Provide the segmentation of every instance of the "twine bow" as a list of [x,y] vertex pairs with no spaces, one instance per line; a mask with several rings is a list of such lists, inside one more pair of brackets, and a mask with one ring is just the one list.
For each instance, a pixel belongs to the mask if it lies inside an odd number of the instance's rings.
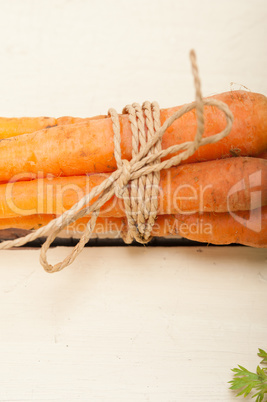
[[[195,88],[195,102],[184,106],[170,117],[160,127],[160,109],[156,102],[145,102],[141,108],[138,104],[128,105],[122,113],[128,113],[133,135],[132,145],[133,149],[133,155],[130,161],[122,159],[120,146],[121,138],[119,118],[117,113],[113,108],[108,111],[113,123],[114,139],[114,153],[117,164],[117,169],[99,185],[95,187],[70,209],[40,229],[21,238],[0,243],[0,249],[7,249],[21,246],[42,236],[49,235],[41,248],[40,257],[40,262],[45,270],[50,273],[57,272],[71,264],[82,250],[92,235],[100,209],[114,194],[124,201],[128,227],[127,233],[124,237],[125,242],[129,243],[134,239],[142,243],[150,241],[150,235],[157,212],[157,187],[159,180],[160,171],[180,164],[180,162],[190,157],[201,146],[218,142],[230,133],[233,122],[233,115],[226,104],[216,99],[202,100],[201,87],[195,53],[192,49],[190,57]],[[91,217],[79,242],[62,262],[52,265],[48,263],[46,254],[51,244],[61,231],[76,220],[90,214]],[[164,133],[173,122],[194,108],[196,109],[197,123],[197,130],[194,141],[188,141],[178,145],[174,145],[164,150],[161,149],[161,141]],[[224,112],[227,124],[224,130],[217,134],[203,138],[204,128],[204,105],[214,106]],[[161,159],[171,154],[175,154],[179,153],[162,162]],[[135,193],[142,189],[139,203]],[[95,197],[99,197],[91,205],[90,204]],[[144,142],[144,132],[147,137]]]

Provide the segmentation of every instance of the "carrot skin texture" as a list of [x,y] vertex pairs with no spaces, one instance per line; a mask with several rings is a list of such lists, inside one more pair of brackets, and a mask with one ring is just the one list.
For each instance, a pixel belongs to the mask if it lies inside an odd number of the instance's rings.
[[[175,219],[179,222],[179,234],[187,239],[214,244],[218,245],[236,243],[254,247],[263,248],[267,247],[267,206],[251,211],[239,211],[236,215],[233,216],[228,213],[210,213],[186,215],[175,215]],[[237,221],[235,216],[237,216],[242,219],[243,224]]]
[[30,117],[12,118],[0,117],[0,140],[9,138],[20,135],[27,134],[57,126],[62,125],[74,124],[86,121],[93,119],[102,119],[106,117],[105,115],[99,115],[89,118],[83,118],[67,116],[63,116],[58,118],[48,117]]
[[[184,214],[168,215],[162,215],[158,217],[152,231],[152,235],[162,237],[172,235],[180,235],[185,238],[196,241],[221,245],[226,244],[237,243],[254,247],[263,248],[267,248],[267,206],[252,211],[238,211],[238,216],[244,220],[244,224],[239,223],[235,218],[228,213],[210,213],[183,215]],[[54,215],[33,215],[25,217],[20,217],[8,219],[0,219],[0,230],[11,228],[16,228],[28,230],[35,230],[47,224],[57,216]],[[126,218],[98,218],[95,228],[94,233],[107,233],[113,231],[127,230]],[[90,218],[86,217],[80,219],[65,229],[71,234],[83,231]],[[255,231],[247,226],[246,222],[253,226],[253,218],[256,229],[258,224],[255,220],[260,219],[260,230]]]
[[267,159],[267,151],[262,153],[256,156],[259,158],[266,159]]
[[10,218],[6,218],[0,219],[0,230],[5,230],[11,228],[21,229],[28,230],[35,230],[48,224],[49,222],[57,217],[57,215],[53,214],[32,214],[34,215],[22,216],[18,216]]
[[56,125],[56,119],[51,117],[30,117],[14,118],[10,118],[0,117],[0,140],[8,138],[27,133],[31,133],[36,131],[53,127]]
[[[57,176],[64,176],[83,175],[87,173],[102,172],[110,172],[116,170],[116,162],[114,156],[114,150],[112,122],[110,118],[93,119],[74,124],[61,125],[28,134],[7,139],[0,142],[0,182],[6,182],[10,180],[17,180],[15,176],[23,173],[28,174],[28,178],[44,177],[50,174]],[[186,162],[196,162],[236,156],[251,156],[256,155],[267,150],[267,98],[260,94],[242,91],[233,91],[210,97],[221,100],[229,106],[234,115],[234,122],[232,130],[228,137],[215,144],[209,144],[200,148]],[[195,111],[193,110],[173,123],[163,136],[161,148],[165,149],[172,145],[194,140],[196,130],[196,120]],[[223,112],[211,106],[205,106],[205,130],[204,137],[213,135],[224,129],[226,124]],[[132,148],[130,123],[127,115],[120,115],[122,157],[129,160],[131,159]],[[173,108],[161,110],[161,123],[162,123],[182,106]]]
[[[267,161],[263,159],[247,157],[238,157],[184,165],[169,169],[161,172],[158,201],[158,215],[167,214],[201,212],[222,212],[254,209],[267,204]],[[69,209],[91,190],[105,180],[110,174],[95,174],[88,176],[78,176],[46,179],[39,179],[25,182],[9,183],[0,185],[0,219],[22,215],[45,214],[53,213],[58,215]],[[123,201],[114,196],[100,209],[100,216],[111,217],[120,217],[125,216]],[[241,183],[245,188],[234,188]],[[251,193],[253,193],[253,206],[251,202]],[[251,186],[251,177],[254,181]]]

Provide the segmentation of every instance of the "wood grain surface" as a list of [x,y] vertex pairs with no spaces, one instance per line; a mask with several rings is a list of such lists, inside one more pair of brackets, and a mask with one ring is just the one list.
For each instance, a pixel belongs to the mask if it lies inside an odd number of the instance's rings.
[[[1,324],[0,341],[0,401],[157,401],[237,401],[226,385],[231,378],[230,369],[238,364],[254,369],[257,363],[257,347],[266,347],[267,325],[266,315],[267,295],[267,256],[265,251],[242,247],[222,247],[136,248],[87,248],[71,268],[54,275],[46,274],[38,264],[39,250],[1,251],[0,290],[0,320]],[[69,251],[65,248],[54,248],[49,254],[51,262],[55,262]]]

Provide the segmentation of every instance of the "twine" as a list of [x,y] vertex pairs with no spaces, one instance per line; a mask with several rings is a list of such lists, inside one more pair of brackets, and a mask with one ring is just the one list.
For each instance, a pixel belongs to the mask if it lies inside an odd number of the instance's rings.
[[[151,232],[157,216],[158,204],[158,198],[160,175],[159,171],[144,174],[138,178],[131,181],[130,189],[128,184],[131,179],[130,175],[131,169],[130,162],[121,159],[120,137],[120,128],[118,114],[114,109],[110,109],[109,114],[113,123],[115,157],[118,168],[122,168],[124,173],[121,175],[115,188],[115,195],[119,198],[123,198],[127,222],[128,229],[122,233],[122,237],[126,243],[130,244],[134,239],[140,243],[145,244],[151,240]],[[160,127],[160,108],[156,102],[151,103],[147,101],[140,108],[139,104],[128,105],[123,109],[123,113],[128,113],[132,132],[132,159],[138,155],[140,149],[143,149],[156,133]],[[161,141],[159,140],[147,151],[147,156],[158,154],[161,150]],[[160,157],[158,157],[149,165],[152,166],[160,162]]]
[[[0,243],[0,249],[8,249],[21,246],[42,236],[48,236],[40,251],[40,262],[45,270],[50,273],[61,271],[73,262],[89,240],[93,232],[100,209],[114,194],[118,197],[123,199],[125,207],[128,226],[127,231],[124,235],[124,242],[131,243],[133,239],[141,243],[147,243],[151,237],[151,232],[157,213],[157,204],[159,185],[160,171],[179,165],[181,161],[185,160],[195,153],[197,149],[201,146],[218,142],[230,133],[233,122],[233,116],[227,105],[219,100],[211,99],[202,100],[201,87],[195,53],[192,49],[190,54],[195,90],[195,102],[184,106],[167,119],[160,127],[160,110],[158,104],[146,102],[141,106],[136,103],[126,106],[122,113],[128,113],[132,132],[132,157],[131,162],[121,158],[121,138],[119,116],[114,109],[109,109],[109,115],[112,120],[114,135],[114,153],[118,169],[99,185],[95,187],[70,209],[40,229],[21,238]],[[54,265],[49,264],[47,260],[47,252],[51,244],[61,231],[76,220],[90,214],[91,217],[79,242],[64,260]],[[194,140],[171,146],[165,150],[161,150],[161,141],[164,133],[173,122],[194,108],[196,109],[197,125],[197,130]],[[224,112],[227,124],[223,131],[209,137],[203,138],[204,128],[204,105],[214,106]],[[166,156],[178,152],[180,153],[164,161],[160,160]],[[98,196],[97,200],[90,205],[91,200]]]

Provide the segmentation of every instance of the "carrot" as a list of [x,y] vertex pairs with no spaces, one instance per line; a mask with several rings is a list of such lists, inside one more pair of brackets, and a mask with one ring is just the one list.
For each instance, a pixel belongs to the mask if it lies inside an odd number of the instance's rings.
[[[11,228],[29,230],[35,230],[48,224],[49,222],[58,216],[54,214],[35,214],[35,215],[12,217],[14,218],[8,218],[0,219],[0,231],[5,230]],[[113,231],[119,231],[126,225],[126,221],[124,217],[118,218],[111,217],[105,218],[99,217],[97,220],[98,227],[95,229],[102,233]],[[73,231],[84,231],[85,227],[89,220],[89,217],[79,219],[64,230]]]
[[267,159],[267,151],[266,151],[262,153],[256,156],[259,158],[266,159]]
[[[236,243],[256,247],[267,248],[267,206],[250,211],[239,211],[233,215],[229,213],[210,213],[186,215],[175,215],[176,220],[175,225],[179,222],[179,226],[178,231],[181,236],[191,240],[216,244],[227,244]],[[172,234],[174,229],[170,228]]]
[[[94,172],[109,172],[116,169],[116,162],[114,156],[113,131],[111,118],[103,118],[74,124],[62,125],[0,141],[0,182],[15,180],[14,176],[24,172],[28,174],[28,178],[33,178],[46,176],[50,173],[56,176],[66,176],[81,175]],[[234,91],[210,97],[223,101],[228,104],[235,118],[231,133],[219,142],[214,144],[209,144],[201,147],[186,162],[192,162],[210,160],[235,156],[247,155],[251,156],[259,154],[267,149],[267,98],[260,94],[242,91]],[[196,130],[196,120],[195,111],[193,110],[174,122],[172,126],[168,128],[162,139],[162,146],[164,150],[172,145],[193,140]],[[205,138],[219,132],[225,127],[225,118],[223,112],[211,106],[205,106]],[[130,122],[127,115],[121,115],[120,120],[122,135],[121,145],[123,158],[130,160],[132,151]],[[161,110],[161,123],[162,123],[181,107]]]
[[31,133],[35,131],[44,129],[49,128],[56,125],[56,119],[49,117],[32,117],[14,118],[10,118],[0,117],[0,139],[3,139],[27,133]]
[[99,119],[107,117],[103,115],[101,115],[90,118],[81,118],[66,116],[61,117],[57,118],[49,117],[32,117],[10,118],[0,117],[0,140],[28,133],[32,133],[39,130],[46,129],[57,126],[78,123],[92,119]]
[[[267,161],[263,159],[247,157],[238,157],[184,165],[172,168],[161,172],[159,191],[159,200],[158,214],[170,214],[202,211],[207,212],[222,212],[253,209],[267,204]],[[54,213],[58,215],[69,209],[91,189],[100,184],[107,178],[110,174],[95,174],[88,176],[78,176],[46,179],[39,179],[30,181],[4,184],[0,185],[0,219],[25,215]],[[100,216],[113,217],[121,217],[125,215],[123,201],[113,196],[101,209]]]
[[[201,214],[197,213],[188,215],[181,214],[171,215],[163,215],[159,216],[153,228],[152,233],[153,236],[160,236],[179,235],[185,238],[201,242],[205,242],[215,244],[226,244],[237,243],[257,247],[267,247],[267,206],[250,211],[238,211],[234,216],[229,213],[205,213]],[[56,215],[32,215],[25,217],[20,217],[8,219],[0,219],[0,229],[18,228],[28,230],[34,230],[49,223]],[[114,231],[118,232],[125,230],[127,226],[125,218],[98,218],[93,232],[100,234],[106,233]],[[89,218],[85,217],[76,221],[76,222],[65,229],[70,233],[84,231]]]
[[56,218],[56,214],[33,214],[35,215],[23,216],[19,216],[17,217],[0,219],[0,230],[5,230],[11,228],[21,229],[28,230],[37,230],[37,229],[46,225],[52,220]]
[[79,123],[88,121],[93,120],[98,120],[103,119],[107,117],[106,115],[99,115],[91,117],[83,118],[82,118],[67,116],[60,117],[56,119],[56,125],[66,125]]

